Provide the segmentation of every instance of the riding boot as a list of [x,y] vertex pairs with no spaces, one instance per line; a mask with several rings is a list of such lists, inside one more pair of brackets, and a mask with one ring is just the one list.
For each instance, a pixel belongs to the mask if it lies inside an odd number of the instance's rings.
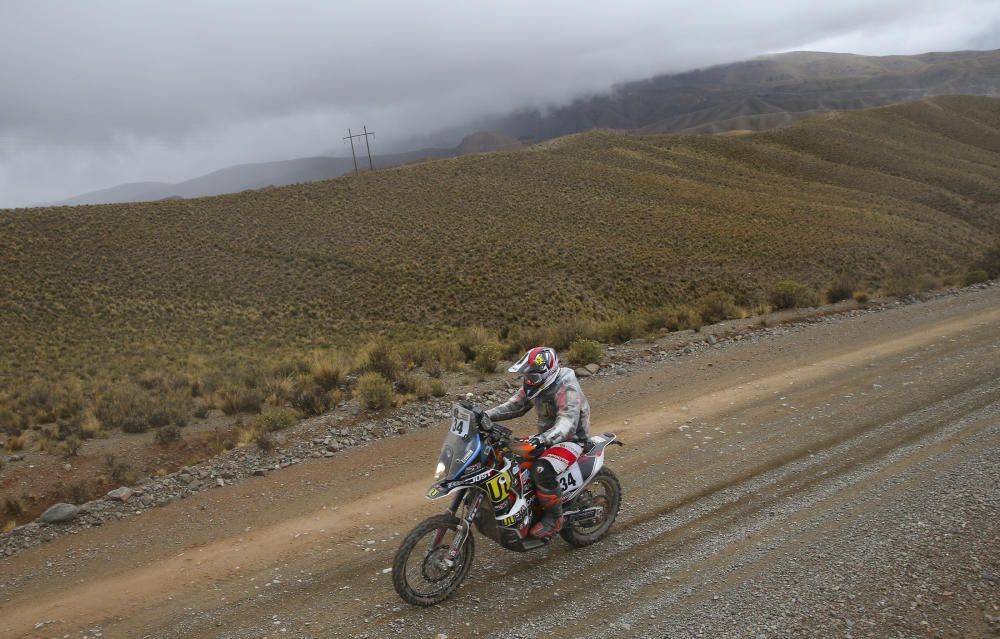
[[550,492],[540,487],[536,488],[536,498],[544,510],[543,516],[530,530],[530,535],[537,538],[546,538],[551,536],[560,531],[563,525],[563,519],[561,499],[558,491],[554,492]]

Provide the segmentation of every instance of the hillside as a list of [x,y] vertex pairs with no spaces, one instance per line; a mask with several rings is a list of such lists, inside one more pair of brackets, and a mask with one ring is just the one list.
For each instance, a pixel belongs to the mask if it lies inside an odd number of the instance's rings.
[[[330,179],[354,172],[354,161],[349,157],[334,157],[320,156],[281,161],[245,164],[224,168],[180,183],[148,182],[124,184],[72,197],[53,205],[73,205],[157,201],[169,198],[191,198]],[[497,150],[517,148],[521,145],[517,140],[504,135],[486,132],[478,132],[467,136],[455,148],[426,148],[413,151],[375,156],[376,168],[392,167],[428,159],[444,158]],[[368,155],[359,149],[358,166],[360,170],[368,170]]]
[[708,133],[736,129],[764,130],[820,112],[874,107],[916,100],[931,96],[964,94],[987,96],[1000,96],[1000,51],[971,51],[878,57],[818,52],[791,52],[625,84],[609,94],[586,99],[546,112],[530,110],[482,126],[524,138],[540,140],[596,128],[639,129],[645,132],[691,132]]
[[[820,289],[847,272],[859,288],[877,289],[899,274],[960,275],[1000,233],[1000,99],[943,97],[887,108],[821,115],[775,131],[738,136],[624,135],[602,132],[574,135],[519,150],[426,162],[348,178],[193,200],[0,212],[0,354],[0,427],[80,414],[95,391],[128,374],[139,392],[203,394],[226,385],[260,386],[267,375],[294,375],[309,349],[351,348],[381,333],[393,342],[454,336],[457,328],[483,324],[504,337],[571,318],[613,319],[627,312],[692,301],[713,290],[727,291],[748,308],[766,301],[766,292],[778,279],[793,278]],[[67,409],[48,410],[64,394]]]

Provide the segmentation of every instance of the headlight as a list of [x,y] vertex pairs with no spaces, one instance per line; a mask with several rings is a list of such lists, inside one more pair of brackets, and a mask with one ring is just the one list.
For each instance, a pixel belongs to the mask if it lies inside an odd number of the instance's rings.
[[435,471],[434,477],[435,481],[437,481],[443,478],[445,473],[446,468],[443,462],[438,462]]

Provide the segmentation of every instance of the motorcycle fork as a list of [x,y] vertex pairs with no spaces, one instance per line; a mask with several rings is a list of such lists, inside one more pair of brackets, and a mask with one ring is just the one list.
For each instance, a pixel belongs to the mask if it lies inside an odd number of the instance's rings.
[[457,532],[447,552],[446,558],[449,563],[454,561],[461,549],[465,541],[471,530],[472,522],[477,514],[484,497],[484,493],[477,493],[467,511],[465,516],[459,524]]
[[[447,510],[448,513],[454,516],[457,512],[465,495],[463,490],[455,495],[450,506]],[[442,528],[439,529],[434,538],[432,548],[435,548],[439,546],[443,540],[447,529]]]

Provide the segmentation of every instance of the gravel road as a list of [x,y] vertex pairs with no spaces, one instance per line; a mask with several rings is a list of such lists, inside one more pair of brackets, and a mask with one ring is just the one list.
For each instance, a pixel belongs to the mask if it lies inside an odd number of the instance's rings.
[[0,636],[16,637],[607,637],[1000,637],[1000,289],[993,287],[866,314],[831,318],[722,343],[678,357],[629,367],[628,374],[584,380],[598,431],[616,431],[628,445],[609,452],[609,464],[622,480],[625,503],[610,537],[593,546],[575,550],[560,541],[534,553],[507,553],[480,537],[471,577],[452,600],[429,610],[409,607],[394,594],[388,569],[399,540],[421,519],[444,509],[422,499],[444,430],[444,423],[194,496],[132,518],[54,540],[0,563]]

